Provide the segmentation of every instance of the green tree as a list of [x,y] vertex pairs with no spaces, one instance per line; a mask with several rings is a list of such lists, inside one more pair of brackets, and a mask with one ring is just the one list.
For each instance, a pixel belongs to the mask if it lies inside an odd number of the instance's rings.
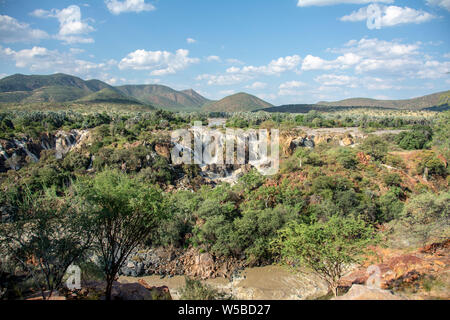
[[346,266],[360,261],[361,257],[368,245],[374,242],[374,229],[370,226],[366,225],[362,220],[351,217],[344,218],[334,214],[327,222],[317,222],[309,225],[293,222],[280,232],[280,236],[274,243],[276,250],[281,252],[281,256],[285,261],[297,264],[298,263],[311,269],[327,283],[330,290],[337,296],[338,281],[344,273]]
[[76,205],[70,202],[67,198],[57,197],[52,189],[45,192],[32,194],[28,192],[23,199],[16,203],[18,207],[11,222],[0,223],[0,249],[16,261],[23,270],[32,277],[33,281],[40,290],[44,300],[50,298],[55,289],[60,288],[64,276],[69,266],[78,261],[90,247],[92,235],[89,220],[86,212],[77,210]]
[[112,285],[118,272],[132,251],[139,245],[148,242],[152,234],[165,216],[163,197],[159,189],[147,186],[135,179],[129,178],[124,174],[117,171],[104,171],[92,179],[81,182],[77,187],[86,207],[92,212],[93,217],[94,233],[107,283],[106,290],[106,298],[110,301]]

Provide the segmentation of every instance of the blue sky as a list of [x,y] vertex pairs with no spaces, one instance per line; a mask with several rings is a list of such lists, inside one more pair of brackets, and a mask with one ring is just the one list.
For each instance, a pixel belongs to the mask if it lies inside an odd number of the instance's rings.
[[0,78],[14,73],[35,74],[69,73],[87,79],[97,78],[114,85],[153,83],[164,84],[179,90],[192,88],[210,99],[219,99],[227,95],[243,91],[256,95],[276,105],[291,103],[311,103],[323,100],[335,100],[353,97],[367,97],[385,99],[408,98],[450,89],[450,0],[244,0],[155,0],[108,0],[80,1],[70,0],[48,1],[0,0]]

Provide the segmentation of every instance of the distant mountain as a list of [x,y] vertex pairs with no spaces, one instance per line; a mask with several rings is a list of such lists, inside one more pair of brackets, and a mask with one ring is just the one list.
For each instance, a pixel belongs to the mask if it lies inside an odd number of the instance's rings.
[[113,87],[99,80],[90,80],[86,81],[74,76],[59,73],[52,75],[27,75],[17,74],[0,79],[0,102],[32,103],[41,102],[64,102],[77,100],[81,98],[104,89],[114,90]]
[[198,107],[199,106],[203,106],[206,103],[210,101],[192,89],[187,89],[189,90],[185,90],[181,91],[181,92],[186,94],[192,98],[193,100],[193,101],[197,102]]
[[289,105],[283,105],[254,111],[263,111],[271,113],[307,113],[313,110],[323,112],[346,111],[344,110],[364,109],[371,108],[369,109],[388,110],[397,110],[392,108],[374,107],[366,107],[334,106],[327,106],[316,104],[293,104]]
[[93,93],[92,93],[77,100],[76,102],[87,103],[110,103],[131,104],[142,105],[143,103],[133,98],[121,93],[120,91],[114,88],[105,88],[101,90]]
[[379,100],[364,98],[355,98],[349,99],[333,102],[327,102],[323,101],[316,103],[319,105],[329,106],[352,107],[378,107],[385,108],[398,109],[419,110],[445,105],[450,103],[450,91],[446,91],[428,95],[421,97],[411,99],[401,100]]
[[252,95],[245,93],[238,93],[233,95],[226,97],[218,101],[213,101],[205,104],[203,108],[204,111],[215,112],[238,112],[251,111],[273,107],[270,103],[264,101]]
[[204,104],[210,101],[191,89],[183,91],[177,91],[169,87],[161,85],[124,85],[124,86],[115,87],[123,93],[147,104],[150,104],[156,107],[171,111],[199,111]]
[[85,81],[80,78],[74,76],[58,73],[59,74],[47,75],[27,75],[17,74],[0,79],[0,92],[28,91],[28,92],[45,87],[70,87],[79,89],[86,92],[94,92],[110,86],[102,81],[94,80]]
[[160,85],[130,85],[114,87],[99,80],[86,80],[73,76],[59,73],[51,75],[27,75],[17,74],[0,79],[0,103],[25,103],[58,102],[97,103],[112,103],[152,105],[162,109],[173,111],[200,111],[202,106],[210,101],[191,89],[182,91],[177,91],[166,86]]

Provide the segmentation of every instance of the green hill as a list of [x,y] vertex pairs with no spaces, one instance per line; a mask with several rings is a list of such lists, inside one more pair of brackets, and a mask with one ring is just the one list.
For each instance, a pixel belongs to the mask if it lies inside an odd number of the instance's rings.
[[113,89],[110,85],[98,80],[93,80],[85,81],[80,78],[73,76],[59,73],[51,75],[27,75],[17,74],[4,78],[0,80],[0,102],[32,103],[45,102],[59,102],[74,101],[106,88]]
[[210,102],[205,104],[203,108],[204,111],[215,112],[235,112],[254,111],[260,109],[264,109],[269,108],[274,106],[252,95],[245,93],[238,93],[233,95],[226,97],[218,101]]
[[27,75],[17,74],[0,79],[0,92],[29,91],[33,91],[40,88],[56,86],[59,87],[66,87],[77,88],[87,92],[94,92],[110,86],[98,80],[85,81],[80,78],[74,76],[58,73],[59,74],[47,75]]
[[134,98],[144,103],[149,104],[162,109],[173,111],[198,111],[208,100],[197,93],[193,90],[177,91],[164,85],[123,85],[116,88],[124,94]]
[[317,103],[319,105],[329,106],[352,107],[376,107],[396,109],[419,110],[438,106],[442,105],[449,104],[450,100],[450,91],[446,91],[428,95],[421,97],[411,99],[399,100],[380,100],[364,98],[355,98],[349,99],[333,102],[326,102],[322,101]]
[[76,102],[87,103],[112,103],[129,104],[133,104],[142,105],[143,103],[135,99],[125,95],[120,92],[116,89],[112,88],[105,88],[101,90],[85,96],[80,99],[76,100]]

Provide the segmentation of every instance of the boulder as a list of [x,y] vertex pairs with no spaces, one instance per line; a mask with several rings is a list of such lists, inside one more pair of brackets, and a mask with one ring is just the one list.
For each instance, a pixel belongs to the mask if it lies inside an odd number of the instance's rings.
[[113,297],[116,300],[154,300],[153,297],[152,292],[140,284],[138,283],[123,283],[125,284],[120,284],[114,289],[117,289],[117,295]]
[[340,138],[339,144],[342,146],[349,146],[354,144],[354,141],[352,136],[350,135],[345,135],[341,140]]
[[194,277],[200,277],[204,279],[206,279],[210,277],[214,274],[215,270],[215,265],[214,260],[211,254],[207,253],[202,253],[195,256],[194,257],[192,263],[187,271],[188,274]]
[[393,294],[389,291],[362,285],[354,284],[350,289],[345,295],[333,298],[332,300],[405,300],[401,297],[397,296]]

